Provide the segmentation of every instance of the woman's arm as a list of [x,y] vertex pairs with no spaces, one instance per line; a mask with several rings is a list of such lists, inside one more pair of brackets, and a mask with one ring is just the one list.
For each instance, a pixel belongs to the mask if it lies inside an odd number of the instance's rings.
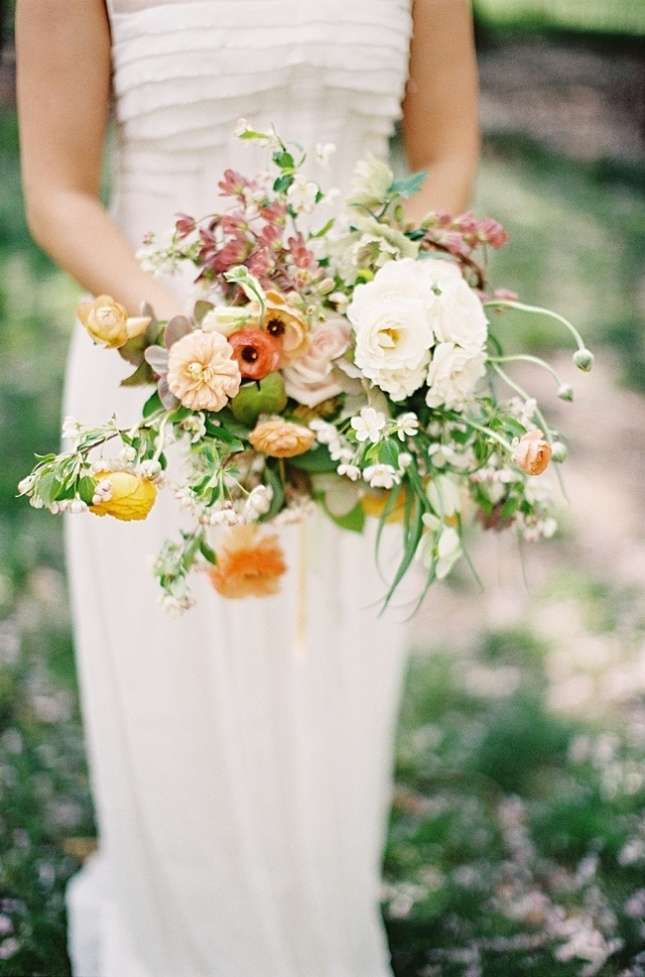
[[403,129],[407,159],[412,170],[428,170],[429,177],[424,188],[409,204],[408,217],[419,220],[430,210],[443,210],[456,214],[463,211],[469,203],[479,158],[478,79],[471,10],[469,0],[415,0],[413,9],[414,31],[411,49],[410,74],[404,106]]
[[137,313],[143,300],[150,301],[161,318],[178,311],[177,302],[165,287],[140,269],[130,245],[103,208],[99,195],[102,153],[108,114],[111,64],[109,26],[103,0],[18,0],[16,22],[18,70],[18,94],[23,182],[28,223],[34,238],[57,262],[93,294],[108,293],[126,305],[131,313]]

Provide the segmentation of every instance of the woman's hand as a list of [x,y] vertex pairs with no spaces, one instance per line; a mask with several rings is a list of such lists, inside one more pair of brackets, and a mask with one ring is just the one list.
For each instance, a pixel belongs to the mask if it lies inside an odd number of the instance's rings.
[[158,316],[165,318],[181,310],[171,291],[141,270],[131,246],[103,208],[99,195],[102,156],[109,105],[111,62],[110,30],[103,0],[18,0],[16,22],[18,73],[18,105],[20,125],[23,182],[28,223],[35,240],[86,289],[95,294],[109,293],[136,315],[143,301],[150,301]]
[[479,158],[478,79],[471,10],[468,0],[415,0],[413,9],[414,27],[407,92],[403,109],[403,129],[406,154],[411,170],[428,170],[429,177],[422,191],[409,201],[406,212],[409,219],[417,224],[430,210],[441,210],[456,214],[468,208]]

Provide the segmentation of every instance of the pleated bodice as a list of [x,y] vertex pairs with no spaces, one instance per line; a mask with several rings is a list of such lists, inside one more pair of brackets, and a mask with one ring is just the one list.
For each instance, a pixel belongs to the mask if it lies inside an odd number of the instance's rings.
[[159,230],[160,215],[167,212],[169,221],[177,210],[201,212],[215,202],[217,177],[226,165],[252,173],[266,165],[266,155],[256,148],[241,144],[232,136],[237,118],[246,117],[259,129],[274,124],[283,137],[307,147],[333,141],[339,148],[331,170],[324,178],[339,187],[346,186],[356,160],[370,152],[383,157],[399,113],[406,78],[411,27],[410,0],[139,0],[110,0],[113,48],[115,116],[117,125],[117,151],[115,155],[115,216],[131,237],[138,238],[148,230]]

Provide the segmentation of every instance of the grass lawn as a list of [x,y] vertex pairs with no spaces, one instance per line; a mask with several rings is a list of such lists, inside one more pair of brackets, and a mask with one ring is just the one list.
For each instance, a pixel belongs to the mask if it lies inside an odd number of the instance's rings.
[[645,6],[638,0],[475,0],[475,8],[481,19],[490,26],[499,28],[510,27],[526,30],[541,29],[579,30],[589,32],[594,31],[609,34],[623,34],[640,35],[645,34]]
[[[645,975],[645,781],[643,775],[645,705],[638,697],[638,650],[645,640],[642,594],[602,576],[581,565],[554,578],[539,592],[538,614],[580,619],[580,647],[545,637],[534,622],[483,628],[460,651],[433,633],[411,666],[399,740],[396,795],[387,848],[384,908],[398,977],[636,977]],[[15,484],[29,466],[31,453],[57,444],[61,378],[76,289],[30,244],[21,213],[15,120],[6,110],[0,117],[0,423],[4,449],[0,477],[0,925],[0,977],[61,977],[69,973],[65,950],[63,888],[78,863],[69,840],[92,836],[93,825],[84,764],[63,576],[60,522],[14,500]],[[576,165],[509,137],[488,144],[480,184],[478,209],[492,212],[509,224],[515,246],[495,261],[495,283],[517,286],[528,301],[547,302],[577,320],[596,348],[616,352],[626,383],[641,381],[645,352],[633,297],[645,247],[644,173],[593,165]],[[601,691],[618,682],[618,665],[611,654],[620,641],[622,679],[635,693],[619,707],[607,708],[601,692],[597,708],[581,715],[562,701],[563,677],[574,654],[596,657]],[[517,331],[537,349],[552,346],[556,338],[547,324],[522,325],[508,318],[509,343]]]

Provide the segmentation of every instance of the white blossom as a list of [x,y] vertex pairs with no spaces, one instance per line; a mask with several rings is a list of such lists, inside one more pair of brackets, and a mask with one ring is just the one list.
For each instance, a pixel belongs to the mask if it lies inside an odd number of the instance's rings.
[[346,462],[342,462],[336,469],[338,475],[346,477],[353,481],[356,481],[360,478],[361,472],[360,468],[356,465]]
[[297,174],[287,193],[287,198],[292,208],[298,213],[308,214],[313,212],[319,191],[319,187],[316,183],[309,181],[301,174]]
[[379,488],[390,489],[399,482],[400,478],[399,474],[394,467],[388,464],[375,464],[366,467],[363,473],[364,478],[372,488]]
[[396,419],[396,428],[399,439],[403,441],[408,437],[415,437],[419,430],[419,421],[417,415],[413,412],[406,412],[399,415]]
[[375,444],[381,440],[382,435],[387,423],[387,418],[383,413],[371,407],[366,407],[360,410],[360,414],[352,418],[351,425],[355,432],[357,440],[362,443],[368,441]]

